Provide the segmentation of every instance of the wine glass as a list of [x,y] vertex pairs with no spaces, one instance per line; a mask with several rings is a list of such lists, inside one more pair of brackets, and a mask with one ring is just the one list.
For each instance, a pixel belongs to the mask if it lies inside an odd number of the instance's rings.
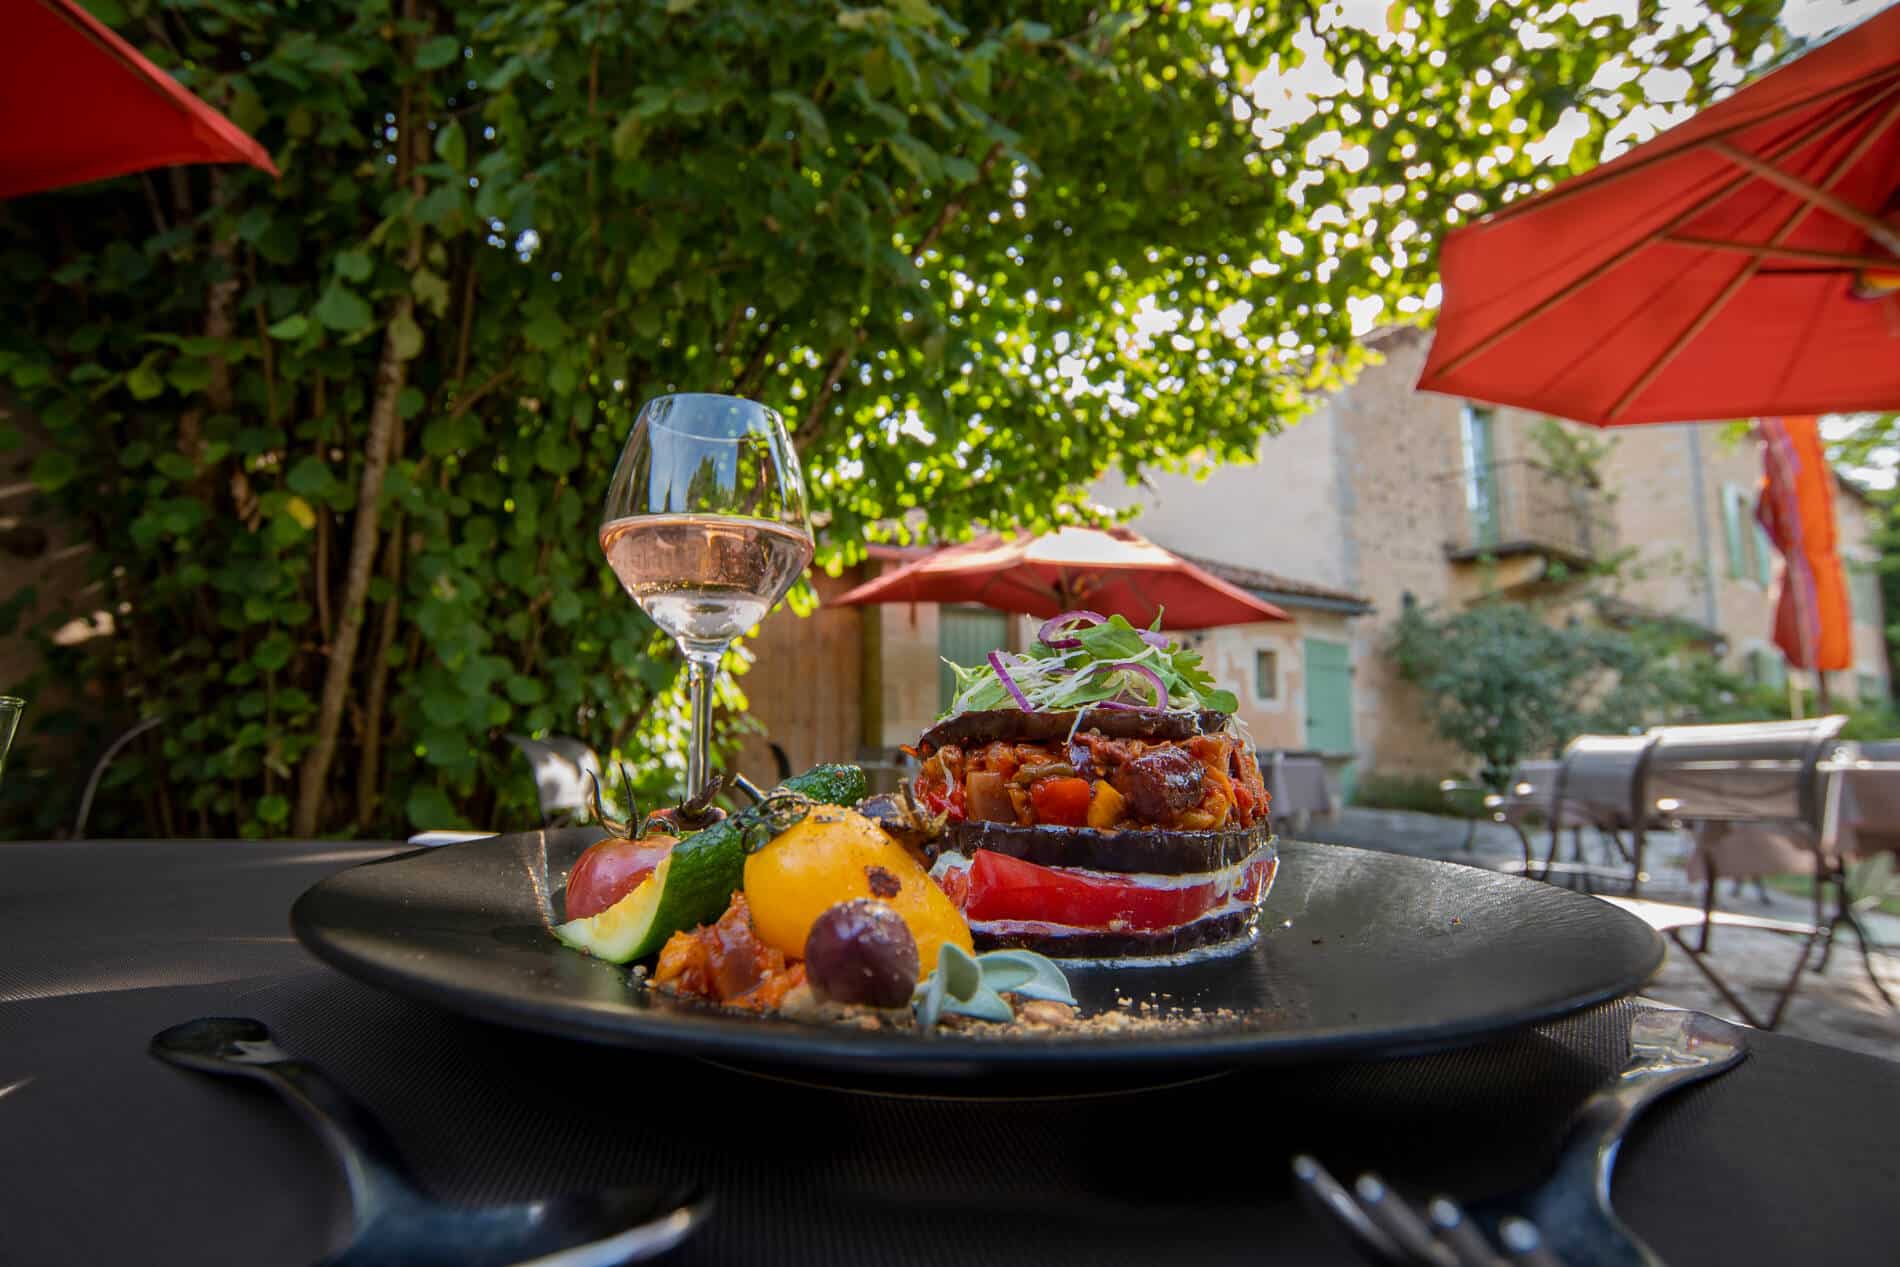
[[797,456],[780,415],[755,401],[714,394],[677,394],[654,398],[643,404],[609,484],[599,536],[607,561],[627,592],[656,624],[674,637],[689,665],[691,722],[686,796],[698,795],[706,783],[711,723],[711,685],[721,656],[734,638],[758,623],[784,595],[813,558],[813,540]]

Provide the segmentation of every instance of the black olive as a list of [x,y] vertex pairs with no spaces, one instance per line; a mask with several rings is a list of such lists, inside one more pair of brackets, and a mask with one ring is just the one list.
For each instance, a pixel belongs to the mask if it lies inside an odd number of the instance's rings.
[[841,1003],[890,1008],[903,1006],[910,999],[920,973],[920,960],[915,938],[897,911],[886,903],[863,897],[833,905],[816,920],[804,945],[807,980],[818,997]]

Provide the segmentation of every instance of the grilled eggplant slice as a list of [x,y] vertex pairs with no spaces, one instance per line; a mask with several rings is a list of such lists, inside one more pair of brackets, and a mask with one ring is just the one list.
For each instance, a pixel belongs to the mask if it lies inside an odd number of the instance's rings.
[[1075,729],[1093,729],[1110,738],[1138,738],[1152,740],[1184,740],[1196,735],[1217,733],[1228,724],[1228,715],[1210,711],[1180,712],[1151,709],[1113,709],[1096,707],[1085,710],[1078,728],[1076,712],[1027,712],[1016,709],[987,710],[963,713],[941,721],[924,732],[919,743],[926,748],[940,748],[947,744],[974,744],[1000,741],[1041,742],[1063,740]]

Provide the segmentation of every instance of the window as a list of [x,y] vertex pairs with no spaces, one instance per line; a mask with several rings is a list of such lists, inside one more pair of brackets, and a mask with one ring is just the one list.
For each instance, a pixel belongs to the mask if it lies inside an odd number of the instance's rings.
[[1772,541],[1753,516],[1754,491],[1739,485],[1725,484],[1720,487],[1722,517],[1728,577],[1737,580],[1750,580],[1766,589],[1772,582],[1776,551]]
[[1880,675],[1862,672],[1856,675],[1856,699],[1862,703],[1876,703],[1884,700],[1887,693],[1886,685]]
[[1850,603],[1855,623],[1877,626],[1884,624],[1881,615],[1882,606],[1879,575],[1870,563],[1849,559],[1846,564]]
[[1462,454],[1465,474],[1465,493],[1472,534],[1472,544],[1481,547],[1498,545],[1500,532],[1500,505],[1493,424],[1495,412],[1489,408],[1468,403],[1464,406],[1461,423]]
[[1256,651],[1255,674],[1255,694],[1259,700],[1276,700],[1279,696],[1277,651],[1264,649]]
[[1749,540],[1744,531],[1746,519],[1743,490],[1738,485],[1724,484],[1720,489],[1722,518],[1727,562],[1727,576],[1732,579],[1742,579],[1751,572],[1749,554]]

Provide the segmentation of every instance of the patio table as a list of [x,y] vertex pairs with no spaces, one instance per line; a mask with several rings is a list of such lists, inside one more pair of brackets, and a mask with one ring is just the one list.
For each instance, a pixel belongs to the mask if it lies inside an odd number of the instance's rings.
[[[309,1264],[341,1225],[343,1188],[314,1139],[268,1092],[163,1066],[144,1053],[156,1030],[202,1014],[257,1015],[292,1052],[323,1064],[381,1115],[426,1182],[454,1201],[516,1200],[587,1185],[698,1178],[719,1202],[708,1227],[674,1256],[680,1264],[1351,1263],[1355,1260],[1295,1204],[1287,1156],[1308,1149],[1341,1174],[1375,1166],[1402,1189],[1470,1196],[1527,1181],[1545,1162],[1566,1114],[1623,1056],[1630,1000],[1474,1048],[1400,1060],[1245,1070],[1170,1088],[1080,1101],[992,1102],[876,1098],[769,1081],[704,1063],[522,1034],[459,1018],[362,986],[315,963],[288,936],[285,913],[296,895],[324,874],[401,848],[316,842],[90,842],[0,844],[0,1259],[7,1263]],[[1618,1167],[1615,1200],[1624,1217],[1674,1265],[1884,1261],[1900,1239],[1900,1064],[1764,1034],[1741,1068],[1662,1104],[1634,1128]]]

